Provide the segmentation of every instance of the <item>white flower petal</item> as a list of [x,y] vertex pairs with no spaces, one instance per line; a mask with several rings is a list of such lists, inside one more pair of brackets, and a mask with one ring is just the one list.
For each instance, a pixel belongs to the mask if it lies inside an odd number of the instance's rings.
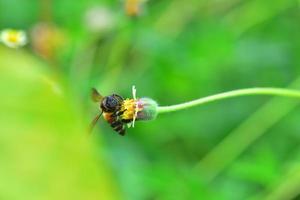
[[132,95],[134,100],[136,100],[136,89],[134,84],[132,87]]
[[[138,110],[138,105],[135,101],[135,112],[133,117],[132,126],[133,128],[135,125],[135,121],[137,116]],[[132,91],[133,99],[136,100],[136,89],[134,84],[132,87]]]
[[0,39],[2,43],[11,48],[17,48],[23,46],[27,43],[27,37],[25,32],[23,31],[8,29],[4,29],[6,30],[1,31],[0,35]]

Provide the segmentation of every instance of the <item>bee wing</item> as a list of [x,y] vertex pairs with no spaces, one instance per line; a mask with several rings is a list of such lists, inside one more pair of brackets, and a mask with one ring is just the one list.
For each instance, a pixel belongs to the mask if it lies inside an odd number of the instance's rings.
[[103,112],[102,112],[96,116],[92,121],[89,127],[89,133],[91,133],[97,122],[101,116]]
[[100,102],[103,98],[103,96],[94,88],[92,88],[92,90],[91,97],[94,102]]

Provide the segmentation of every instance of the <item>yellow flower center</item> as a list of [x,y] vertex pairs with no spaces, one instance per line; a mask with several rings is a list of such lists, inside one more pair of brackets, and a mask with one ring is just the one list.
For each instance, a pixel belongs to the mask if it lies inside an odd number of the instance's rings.
[[10,32],[9,32],[7,40],[10,42],[15,43],[17,43],[19,40],[20,34],[16,31],[12,31]]
[[[137,113],[136,110],[136,106],[137,100],[133,99],[127,99],[123,101],[122,109],[120,110],[124,111],[123,115],[122,116],[123,119],[133,119],[135,114]],[[143,110],[140,108],[138,108],[138,111]]]

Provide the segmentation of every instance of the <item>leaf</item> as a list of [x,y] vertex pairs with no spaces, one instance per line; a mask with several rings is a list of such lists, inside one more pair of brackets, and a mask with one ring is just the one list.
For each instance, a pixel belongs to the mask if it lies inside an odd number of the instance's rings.
[[1,94],[0,107],[1,111],[0,118],[0,163],[0,199],[7,199],[118,199],[118,194],[106,165],[105,161],[95,155],[95,144],[86,137],[86,126],[76,110],[72,98],[68,98],[66,89],[57,83],[49,74],[43,65],[21,51],[10,51],[0,48],[0,84]]

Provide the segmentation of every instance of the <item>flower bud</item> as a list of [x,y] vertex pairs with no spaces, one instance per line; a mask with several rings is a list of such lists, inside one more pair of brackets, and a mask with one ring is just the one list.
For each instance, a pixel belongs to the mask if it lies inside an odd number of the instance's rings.
[[157,114],[157,110],[158,104],[153,100],[149,98],[141,98],[136,100],[136,107],[137,111],[136,116],[136,120],[151,120],[156,118]]

